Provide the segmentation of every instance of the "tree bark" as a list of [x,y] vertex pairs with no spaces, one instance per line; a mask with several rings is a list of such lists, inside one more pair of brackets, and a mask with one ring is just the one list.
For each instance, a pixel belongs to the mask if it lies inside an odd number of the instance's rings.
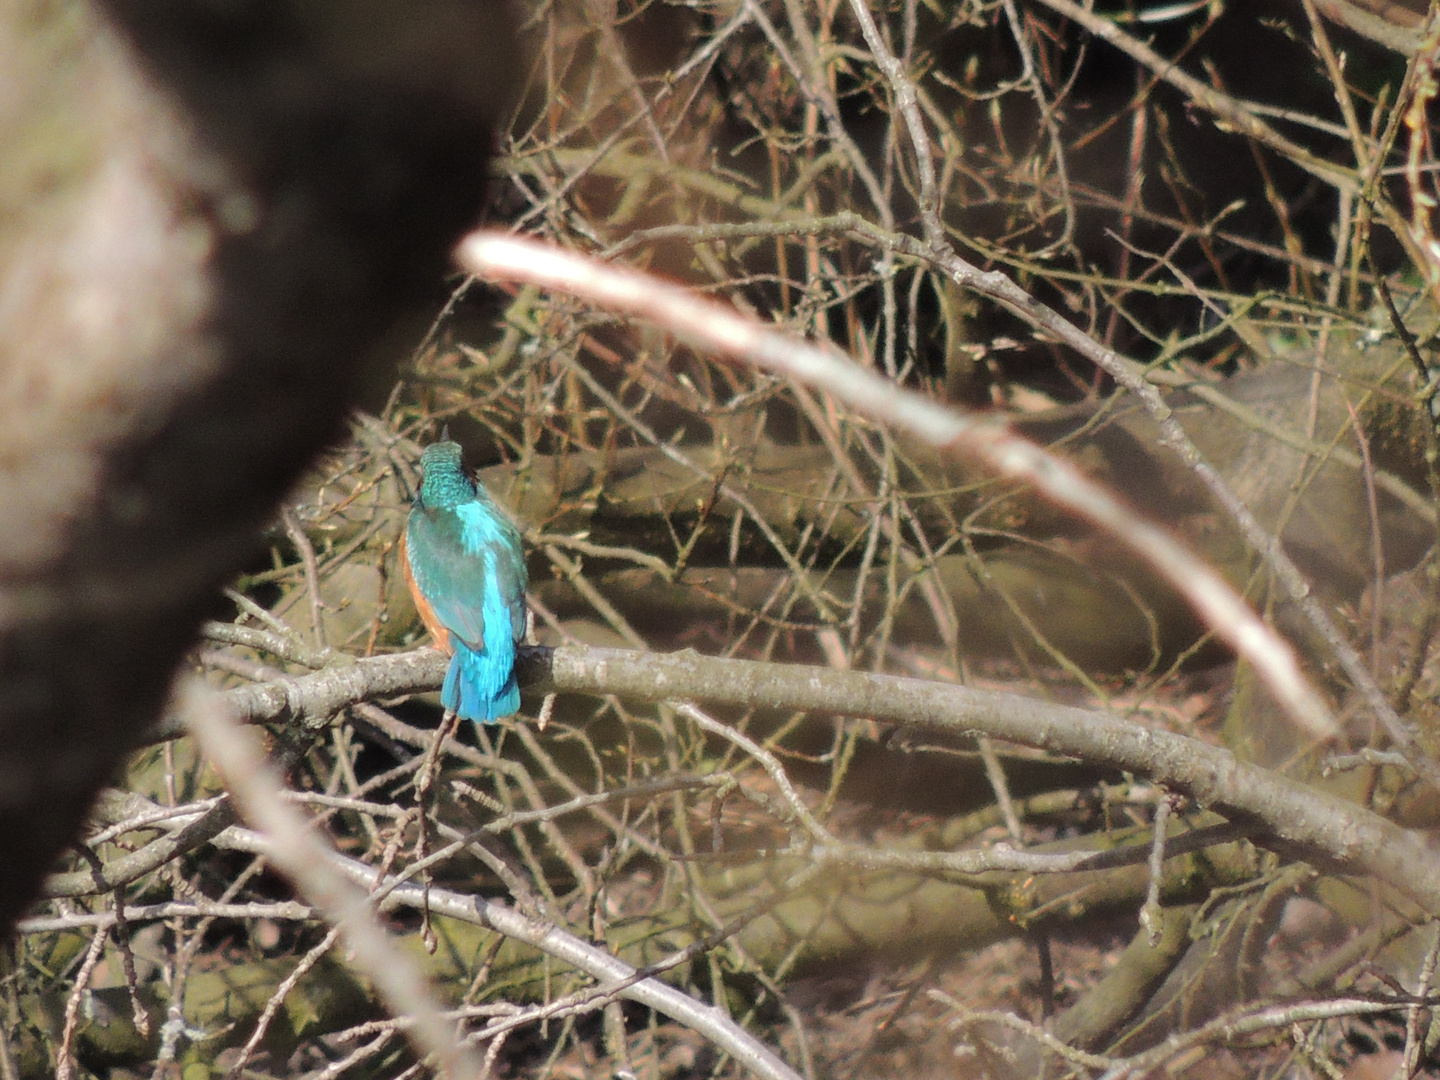
[[192,640],[213,589],[256,548],[259,526],[314,452],[336,435],[361,369],[401,318],[439,285],[452,243],[478,217],[493,126],[504,106],[514,42],[502,3],[453,0],[201,4],[184,0],[20,0],[0,13],[0,513],[0,834],[7,838],[7,867],[0,879],[0,925],[10,927],[82,820],[94,792],[162,707],[175,665]]

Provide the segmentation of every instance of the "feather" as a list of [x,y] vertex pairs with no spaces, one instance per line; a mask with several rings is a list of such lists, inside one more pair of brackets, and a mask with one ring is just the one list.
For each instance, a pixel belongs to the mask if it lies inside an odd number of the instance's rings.
[[464,474],[458,444],[442,442],[427,447],[423,460],[424,480],[408,519],[402,546],[404,573],[422,617],[439,647],[453,653],[441,695],[444,706],[466,719],[487,723],[519,711],[519,692],[514,677],[515,646],[525,635],[527,571],[520,534],[501,508]]

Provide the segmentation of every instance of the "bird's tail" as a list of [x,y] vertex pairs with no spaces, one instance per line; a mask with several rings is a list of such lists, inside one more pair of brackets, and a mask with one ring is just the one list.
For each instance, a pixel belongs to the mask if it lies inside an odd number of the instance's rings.
[[462,718],[481,723],[492,723],[516,713],[520,707],[520,696],[514,673],[514,653],[504,656],[474,651],[452,638],[455,647],[441,692],[442,705]]

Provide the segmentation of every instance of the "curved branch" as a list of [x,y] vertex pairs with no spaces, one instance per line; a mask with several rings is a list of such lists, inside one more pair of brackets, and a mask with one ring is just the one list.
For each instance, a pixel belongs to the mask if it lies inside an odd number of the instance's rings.
[[[407,882],[389,888],[390,877],[377,880],[375,867],[346,857],[330,849],[325,855],[330,865],[356,884],[371,890],[387,889],[386,903],[421,909],[483,927],[537,949],[597,979],[605,990],[652,1008],[701,1034],[755,1075],[770,1080],[799,1080],[799,1076],[760,1041],[741,1028],[722,1010],[704,1004],[551,923],[528,917],[501,903],[440,888]],[[273,857],[273,846],[266,836],[236,827],[226,831],[215,841],[218,847]]]
[[[1356,805],[1240,760],[1227,751],[1181,735],[1151,729],[1102,711],[1057,705],[1018,695],[900,677],[798,665],[704,657],[691,651],[658,654],[616,649],[527,647],[520,650],[519,677],[527,692],[542,690],[617,696],[642,701],[693,700],[716,705],[857,715],[896,724],[967,736],[987,736],[1141,774],[1260,831],[1288,855],[1348,872],[1374,875],[1430,910],[1440,910],[1440,858],[1416,835]],[[298,719],[312,725],[365,698],[435,690],[443,679],[446,660],[436,649],[423,648],[304,677],[229,691],[224,697],[250,723]]]
[[[1131,511],[1122,500],[1066,463],[992,419],[954,410],[901,388],[879,374],[826,349],[774,329],[659,278],[520,237],[484,230],[470,234],[460,243],[456,257],[464,269],[489,280],[522,282],[559,290],[647,320],[697,346],[817,387],[856,411],[911,434],[942,451],[972,456],[1000,475],[1033,485],[1045,498],[1115,536],[1155,568],[1238,654],[1248,660],[1288,715],[1317,738],[1330,739],[1339,733],[1330,709],[1300,669],[1293,649],[1245,603],[1221,576],[1162,529]],[[977,273],[965,284],[1023,309],[1041,306],[1002,273]]]
[[531,649],[522,656],[521,683],[531,686],[542,675],[559,691],[608,694],[650,701],[696,698],[712,704],[785,710],[812,710],[859,716],[956,735],[984,735],[1137,773],[1193,798],[1204,807],[1256,825],[1289,855],[1352,873],[1374,875],[1429,910],[1440,910],[1440,859],[1419,836],[1355,805],[1241,760],[1229,752],[1188,737],[1151,729],[1104,712],[1057,705],[1017,695],[907,678],[803,666],[702,657],[690,651],[660,655],[609,649]]

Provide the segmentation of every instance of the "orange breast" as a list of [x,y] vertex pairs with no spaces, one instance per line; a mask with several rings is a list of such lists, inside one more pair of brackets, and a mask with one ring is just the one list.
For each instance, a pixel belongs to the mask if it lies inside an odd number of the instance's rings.
[[439,621],[428,599],[424,596],[415,579],[408,555],[406,533],[402,532],[399,550],[399,559],[405,581],[422,621],[433,638],[436,647],[447,654],[453,653],[449,632]]

